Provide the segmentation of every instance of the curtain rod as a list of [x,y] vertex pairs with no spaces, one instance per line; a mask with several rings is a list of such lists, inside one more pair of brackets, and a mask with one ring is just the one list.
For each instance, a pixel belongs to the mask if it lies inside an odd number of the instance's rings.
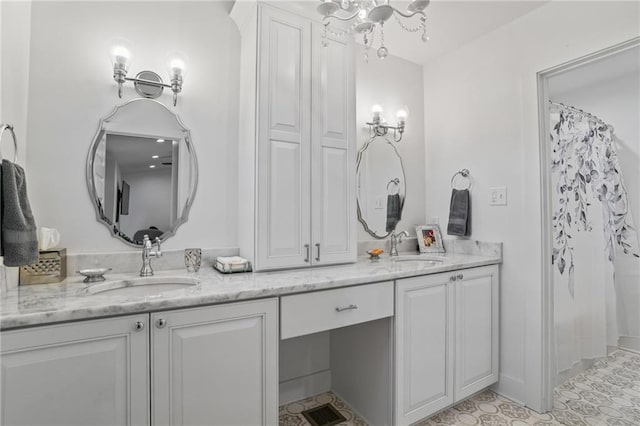
[[548,102],[552,105],[571,110],[572,111],[583,115],[596,121],[600,124],[605,126],[609,128],[612,133],[614,129],[613,126],[607,123],[603,120],[596,116],[573,106],[569,106],[562,103],[549,100]]

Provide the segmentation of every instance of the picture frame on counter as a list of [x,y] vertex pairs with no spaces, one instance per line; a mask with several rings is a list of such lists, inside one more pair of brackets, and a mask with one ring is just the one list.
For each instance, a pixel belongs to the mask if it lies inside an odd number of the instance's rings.
[[445,253],[445,250],[441,232],[439,226],[436,224],[428,224],[426,225],[416,226],[416,232],[420,253]]

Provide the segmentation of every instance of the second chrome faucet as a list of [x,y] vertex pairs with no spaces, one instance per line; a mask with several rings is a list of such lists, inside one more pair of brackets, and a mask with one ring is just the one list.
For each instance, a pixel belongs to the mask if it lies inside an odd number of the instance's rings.
[[390,255],[391,256],[398,256],[398,254],[397,245],[402,242],[402,237],[409,237],[409,233],[407,231],[403,231],[399,233],[396,234],[395,230],[391,232],[390,238],[391,246]]
[[152,257],[161,257],[162,255],[160,240],[157,236],[154,241],[157,246],[156,251],[152,251],[154,243],[151,242],[148,235],[144,235],[142,250],[142,267],[140,272],[140,276],[150,276],[154,275],[154,273],[150,263]]

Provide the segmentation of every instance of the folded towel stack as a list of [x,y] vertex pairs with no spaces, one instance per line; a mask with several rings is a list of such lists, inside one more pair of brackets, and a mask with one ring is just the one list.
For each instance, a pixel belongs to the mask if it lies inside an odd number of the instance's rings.
[[219,271],[224,273],[243,272],[251,272],[251,264],[248,260],[238,256],[224,257],[220,256],[215,259],[214,267]]
[[453,188],[451,197],[449,219],[447,230],[448,235],[459,236],[471,236],[471,203],[470,194],[468,189],[459,190]]
[[0,237],[0,255],[4,257],[4,266],[23,266],[37,263],[39,258],[38,249],[37,229],[27,195],[27,189],[24,170],[18,165],[6,160],[2,160],[0,181],[2,186],[0,190],[0,212],[1,216]]

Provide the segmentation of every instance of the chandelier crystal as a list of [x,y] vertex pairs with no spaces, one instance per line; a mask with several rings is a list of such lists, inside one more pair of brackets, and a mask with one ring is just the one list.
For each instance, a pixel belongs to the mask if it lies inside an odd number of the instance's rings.
[[[373,45],[376,34],[379,32],[380,44],[376,52],[380,59],[387,58],[389,51],[385,45],[384,34],[384,23],[393,16],[403,29],[408,32],[421,32],[421,39],[424,43],[429,40],[426,30],[426,16],[423,11],[429,4],[431,0],[413,0],[408,6],[406,11],[401,11],[390,5],[391,0],[321,0],[321,4],[317,8],[318,13],[324,16],[323,20],[324,28],[322,42],[325,48],[328,44],[328,32],[337,36],[348,34],[362,35],[365,48],[365,58],[368,62],[368,52]],[[346,30],[338,31],[329,27],[333,20],[345,22],[350,24]],[[417,16],[419,20],[417,26],[407,26],[406,21]]]

